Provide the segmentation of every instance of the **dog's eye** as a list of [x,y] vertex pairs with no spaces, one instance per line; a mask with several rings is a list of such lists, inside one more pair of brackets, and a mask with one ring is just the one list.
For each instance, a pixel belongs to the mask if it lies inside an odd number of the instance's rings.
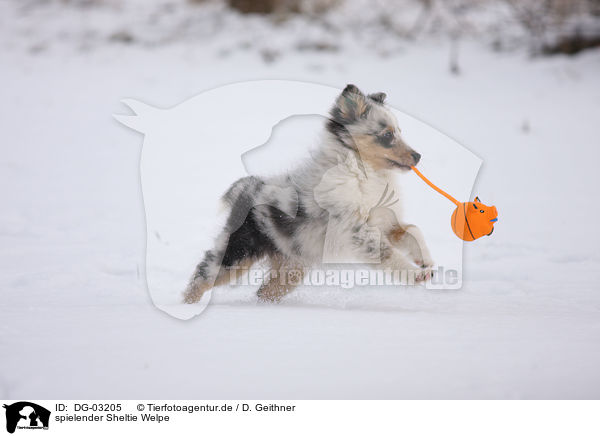
[[484,210],[482,209],[481,208],[480,213],[484,213]]
[[378,136],[378,140],[379,144],[385,148],[389,148],[393,147],[393,141],[394,135],[392,131],[387,131],[385,132],[384,132]]

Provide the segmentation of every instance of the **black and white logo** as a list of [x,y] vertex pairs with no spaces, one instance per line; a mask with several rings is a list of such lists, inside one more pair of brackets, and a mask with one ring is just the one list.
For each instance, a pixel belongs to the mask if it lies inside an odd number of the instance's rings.
[[31,402],[22,401],[14,403],[11,405],[2,405],[6,410],[6,430],[10,433],[14,433],[16,429],[48,429],[49,421],[51,412],[45,408]]

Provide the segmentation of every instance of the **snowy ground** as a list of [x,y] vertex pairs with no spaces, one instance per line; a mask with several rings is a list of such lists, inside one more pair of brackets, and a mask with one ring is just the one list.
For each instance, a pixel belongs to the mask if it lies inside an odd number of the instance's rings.
[[[0,54],[2,153],[0,157],[0,290],[0,397],[9,398],[367,398],[600,398],[600,269],[597,190],[598,126],[600,119],[600,51],[591,51],[572,58],[529,59],[522,52],[494,53],[476,43],[463,43],[460,55],[460,76],[448,74],[448,44],[435,38],[399,48],[383,58],[363,45],[350,43],[336,52],[291,51],[267,63],[259,50],[223,51],[228,42],[222,38],[200,44],[188,40],[156,46],[105,44],[84,51],[53,39],[40,51],[19,42],[36,39],[36,30],[20,38],[4,29]],[[476,153],[484,162],[474,189],[502,214],[493,236],[465,246],[463,288],[457,291],[399,290],[395,293],[361,290],[320,293],[317,289],[302,289],[285,303],[272,307],[243,304],[212,304],[201,316],[186,322],[169,317],[152,306],[143,279],[145,228],[138,169],[142,137],[118,124],[110,115],[124,111],[118,100],[129,96],[166,108],[205,90],[236,81],[271,78],[309,81],[339,87],[351,81],[370,91],[387,91],[390,104],[438,128]],[[241,301],[254,290],[238,290]]]

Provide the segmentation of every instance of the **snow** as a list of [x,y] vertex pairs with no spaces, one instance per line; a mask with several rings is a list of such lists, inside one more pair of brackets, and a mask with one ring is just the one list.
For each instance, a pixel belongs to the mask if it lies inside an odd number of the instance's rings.
[[[0,398],[52,398],[598,398],[600,391],[600,269],[597,190],[598,134],[600,111],[599,50],[585,52],[575,57],[529,58],[521,51],[497,53],[474,41],[462,41],[459,52],[460,75],[448,73],[449,43],[438,37],[398,45],[385,57],[345,33],[338,34],[341,50],[326,53],[288,50],[267,63],[259,46],[231,49],[249,34],[232,30],[198,42],[188,37],[157,45],[111,43],[98,36],[86,50],[77,46],[72,16],[47,9],[40,10],[57,20],[22,18],[13,3],[3,1],[0,52],[2,151],[0,159],[0,290]],[[220,85],[256,79],[298,80],[338,87],[352,82],[369,91],[386,91],[391,105],[448,135],[484,160],[473,191],[487,204],[496,204],[501,217],[492,236],[464,246],[463,287],[459,290],[302,288],[276,306],[255,305],[252,288],[223,289],[201,315],[189,321],[176,320],[153,306],[145,284],[145,217],[140,185],[141,136],[117,123],[111,115],[125,111],[120,100],[129,96],[164,109]],[[94,25],[108,30],[114,23],[88,11]],[[256,19],[253,25],[272,37],[270,28]],[[68,35],[63,40],[48,30],[57,27]],[[284,46],[298,36],[288,37],[277,41]],[[242,16],[227,18],[241,25]],[[45,49],[30,49],[42,41]]]

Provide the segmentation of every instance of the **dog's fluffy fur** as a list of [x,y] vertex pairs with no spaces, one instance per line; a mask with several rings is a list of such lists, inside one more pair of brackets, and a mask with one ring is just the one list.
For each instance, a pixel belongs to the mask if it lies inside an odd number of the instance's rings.
[[[196,268],[184,293],[184,301],[189,304],[199,301],[205,292],[214,286],[224,284],[259,260],[267,259],[274,274],[262,284],[258,292],[259,299],[277,302],[296,285],[279,278],[287,271],[294,270],[301,274],[309,267],[320,263],[325,258],[352,259],[356,262],[379,263],[383,269],[416,271],[416,281],[431,278],[433,263],[422,234],[416,226],[401,223],[401,205],[395,200],[399,192],[394,185],[394,171],[407,171],[420,160],[420,155],[402,141],[396,119],[385,105],[385,93],[365,95],[355,85],[348,85],[338,97],[330,113],[319,150],[311,159],[290,173],[266,179],[246,177],[234,183],[222,198],[231,211],[226,226],[215,242],[214,248],[206,252],[202,261]],[[388,207],[395,201],[394,210]]]

